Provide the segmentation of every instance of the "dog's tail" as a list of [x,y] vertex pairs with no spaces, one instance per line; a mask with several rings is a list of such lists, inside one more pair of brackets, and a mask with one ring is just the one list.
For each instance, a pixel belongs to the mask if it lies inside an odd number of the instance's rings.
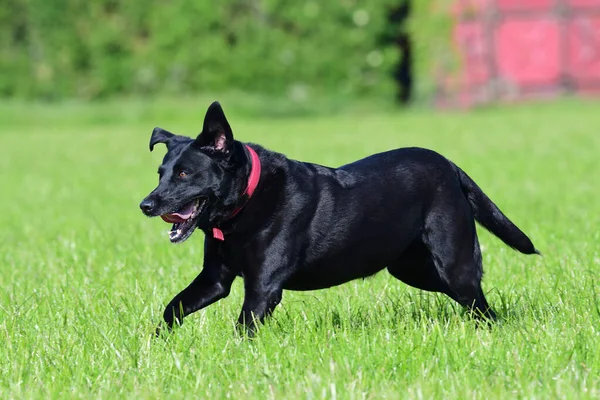
[[509,246],[525,254],[541,254],[535,247],[529,237],[524,233],[512,222],[505,216],[502,212],[480,188],[464,171],[454,164],[453,165],[463,191],[472,207],[475,219],[485,228],[496,236]]

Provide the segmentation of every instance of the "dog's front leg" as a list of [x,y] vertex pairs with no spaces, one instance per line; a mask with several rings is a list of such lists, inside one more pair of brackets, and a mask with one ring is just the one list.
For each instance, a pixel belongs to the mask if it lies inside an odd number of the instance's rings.
[[245,287],[245,296],[242,310],[238,319],[238,324],[246,329],[249,336],[253,336],[256,330],[257,323],[263,323],[265,318],[269,316],[280,302],[282,298],[282,288],[278,285],[257,285],[252,282]]
[[[208,239],[205,243],[205,249],[204,266],[201,272],[192,283],[172,299],[166,308],[163,315],[164,321],[170,331],[176,321],[181,325],[184,317],[197,311],[223,298],[227,297],[229,293],[236,274],[226,267],[221,258],[216,253],[212,247],[213,243],[210,243]],[[160,326],[155,333],[160,334]]]
[[227,296],[228,295],[233,281],[236,276],[224,268],[219,269],[205,266],[202,271],[192,283],[172,299],[166,308],[163,315],[164,320],[170,331],[176,320],[180,325],[183,321],[183,317],[193,313]]
[[[271,248],[267,250],[262,262],[254,267],[247,268],[244,272],[244,277],[245,297],[241,312],[238,321],[239,326],[245,328],[249,336],[254,336],[258,322],[262,324],[280,302],[282,298],[283,285],[290,273],[293,269],[290,265],[291,261],[288,257],[280,255],[286,253],[276,245],[278,244],[273,244]],[[249,266],[254,262],[258,262],[262,258],[259,255],[255,260],[250,260]]]

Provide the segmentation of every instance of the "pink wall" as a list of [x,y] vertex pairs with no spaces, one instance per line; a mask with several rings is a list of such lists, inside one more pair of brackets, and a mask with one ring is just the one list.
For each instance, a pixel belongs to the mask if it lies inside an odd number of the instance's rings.
[[461,66],[458,71],[438,70],[438,103],[442,106],[468,106],[501,100],[517,100],[522,98],[555,96],[567,92],[600,94],[600,0],[459,0],[454,3],[452,14],[456,21],[453,32],[454,51],[458,56]]

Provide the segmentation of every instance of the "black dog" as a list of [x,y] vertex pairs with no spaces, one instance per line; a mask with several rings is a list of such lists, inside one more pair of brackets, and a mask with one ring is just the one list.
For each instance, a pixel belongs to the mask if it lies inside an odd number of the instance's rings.
[[466,174],[452,162],[435,152],[419,148],[404,148],[377,154],[338,168],[331,168],[292,160],[254,144],[247,145],[235,140],[219,103],[215,102],[208,108],[202,131],[196,140],[155,128],[150,139],[150,150],[158,143],[166,143],[168,151],[159,169],[160,185],[139,205],[146,216],[160,216],[173,225],[170,235],[171,242],[183,242],[199,227],[205,234],[203,270],[194,281],[167,305],[163,318],[170,329],[174,322],[227,296],[234,279],[239,275],[244,279],[245,297],[239,321],[253,333],[256,321],[262,322],[281,300],[283,290],[313,290],[326,288],[375,274],[386,267],[393,276],[411,286],[428,291],[442,292],[483,318],[495,320],[495,314],[488,304],[481,289],[482,261],[475,224],[475,219],[508,245],[525,254],[538,253],[529,238],[513,224]]

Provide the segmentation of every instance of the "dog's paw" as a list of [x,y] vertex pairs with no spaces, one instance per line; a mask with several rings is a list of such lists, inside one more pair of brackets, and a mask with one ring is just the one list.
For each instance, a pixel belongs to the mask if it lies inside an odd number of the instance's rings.
[[163,322],[158,325],[155,330],[154,335],[157,338],[163,337],[167,337],[169,335],[173,332],[173,330],[172,326],[168,325],[167,323]]
[[161,337],[161,334],[163,330],[162,328],[162,324],[160,324],[156,327],[155,332],[155,337],[157,338]]

